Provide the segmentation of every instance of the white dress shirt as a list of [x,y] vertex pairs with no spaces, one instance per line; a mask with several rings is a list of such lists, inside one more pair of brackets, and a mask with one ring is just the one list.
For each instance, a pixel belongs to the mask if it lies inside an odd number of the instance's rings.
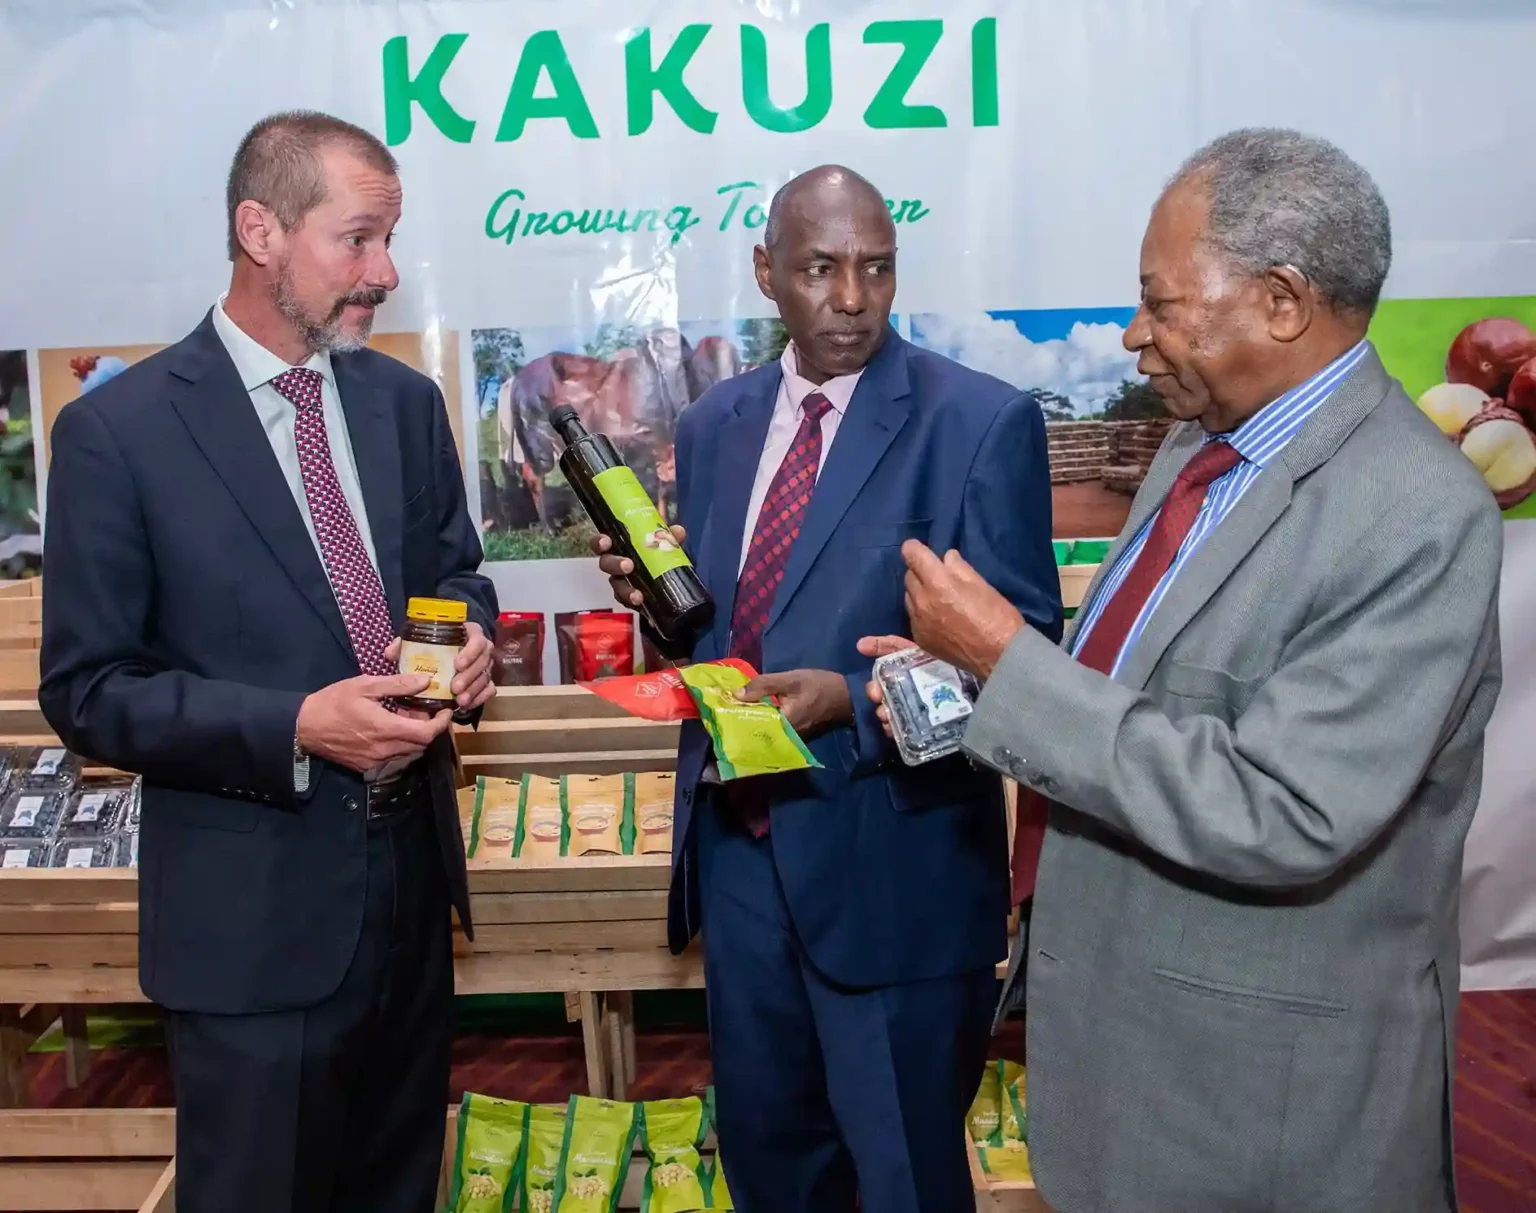
[[[297,451],[295,431],[296,407],[270,383],[275,378],[293,368],[238,327],[224,312],[225,296],[221,296],[212,311],[213,326],[229,354],[254,407],[323,567],[325,558],[310,511]],[[328,443],[339,486],[353,516],[370,561],[377,572],[378,564],[348,429],[328,352],[315,353],[301,366],[318,372],[322,378],[322,404]],[[308,789],[311,774],[309,756],[299,754],[295,743],[294,787],[301,794]],[[377,767],[365,774],[365,782],[374,783],[406,765],[402,763]]]
[[[233,361],[269,441],[321,561],[325,562],[308,504],[296,444],[295,432],[296,408],[270,382],[293,367],[240,329],[224,312],[222,295],[212,312],[213,325]],[[327,439],[339,486],[353,516],[369,558],[377,572],[378,563],[364,503],[354,453],[329,354],[324,352],[314,354],[301,366],[318,372],[322,378],[322,400]]]
[[821,392],[832,406],[819,422],[822,438],[818,475],[826,460],[841,422],[864,370],[831,379],[818,386],[799,376],[796,350],[791,342],[781,357],[782,378],[749,501],[738,567],[738,579],[741,574],[762,507],[773,479],[790,450],[804,418],[803,402],[812,392]]

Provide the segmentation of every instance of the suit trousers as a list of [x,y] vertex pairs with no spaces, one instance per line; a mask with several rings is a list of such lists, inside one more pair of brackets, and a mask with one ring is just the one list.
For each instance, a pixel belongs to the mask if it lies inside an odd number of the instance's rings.
[[721,1155],[735,1206],[742,1213],[921,1213],[974,1213],[975,1198],[964,1146],[965,1118],[985,1068],[997,983],[993,969],[904,985],[858,990],[841,987],[815,968],[801,944],[778,877],[771,836],[757,840],[716,796],[702,800],[694,820],[702,900],[705,973]]
[[444,1142],[453,1008],[453,979],[450,906],[431,809],[424,800],[398,815],[368,824],[366,904],[356,953],[337,991],[317,1006],[249,1015],[172,1014],[169,1033],[177,1109],[177,1207],[180,1213],[433,1213]]

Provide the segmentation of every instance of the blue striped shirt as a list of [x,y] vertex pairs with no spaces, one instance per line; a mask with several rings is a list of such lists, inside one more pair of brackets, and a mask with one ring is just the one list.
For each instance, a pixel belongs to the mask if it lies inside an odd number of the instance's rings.
[[[1228,435],[1205,435],[1204,442],[1229,441],[1243,460],[1209,485],[1204,503],[1172,564],[1154,588],[1132,626],[1109,674],[1115,677],[1171,585],[1197,549],[1237,505],[1246,491],[1267,465],[1274,460],[1368,352],[1369,344],[1364,340],[1314,376],[1259,411]],[[1133,567],[1161,510],[1149,517],[1101,583],[1073,641],[1073,654],[1080,652],[1107,605]]]

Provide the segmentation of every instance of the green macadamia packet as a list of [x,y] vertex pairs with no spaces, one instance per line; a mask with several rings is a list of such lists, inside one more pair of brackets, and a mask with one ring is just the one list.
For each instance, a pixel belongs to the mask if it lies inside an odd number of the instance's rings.
[[555,1213],[615,1213],[631,1160],[636,1128],[636,1105],[573,1095],[566,1115],[564,1139],[555,1194]]
[[535,1105],[530,1108],[528,1122],[526,1156],[523,1181],[522,1210],[526,1213],[551,1213],[555,1207],[555,1191],[560,1173],[568,1110],[567,1106]]
[[745,703],[735,697],[750,679],[742,670],[730,665],[703,663],[677,669],[699,711],[700,719],[710,737],[722,782],[752,776],[821,767],[776,705],[765,701]]
[[449,1207],[450,1213],[510,1213],[522,1177],[529,1110],[526,1104],[470,1093],[464,1094],[457,1121],[457,1142]]
[[1000,1141],[1001,1107],[1001,1093],[998,1068],[990,1064],[984,1071],[978,1091],[968,1112],[967,1119],[968,1131],[972,1141],[979,1144],[988,1144]]
[[691,1213],[709,1207],[706,1193],[709,1176],[699,1153],[709,1130],[704,1100],[691,1098],[647,1102],[641,1106],[639,1117],[641,1144],[649,1163],[642,1187],[640,1213]]

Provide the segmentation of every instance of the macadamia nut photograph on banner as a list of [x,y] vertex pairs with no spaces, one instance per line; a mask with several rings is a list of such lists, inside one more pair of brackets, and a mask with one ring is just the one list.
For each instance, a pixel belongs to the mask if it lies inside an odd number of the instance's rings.
[[1479,299],[1397,300],[1382,303],[1370,330],[1389,371],[1400,379],[1421,410],[1472,462],[1508,519],[1536,518],[1536,296]]

